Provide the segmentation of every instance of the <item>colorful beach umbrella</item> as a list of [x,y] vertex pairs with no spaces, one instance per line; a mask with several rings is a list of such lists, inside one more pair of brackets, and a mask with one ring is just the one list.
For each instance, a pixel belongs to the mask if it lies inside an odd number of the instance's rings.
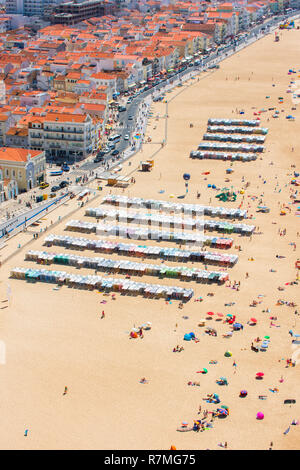
[[209,371],[205,368],[201,369],[203,370],[197,371],[197,373],[201,373],[205,374]]
[[214,314],[214,312],[207,312],[207,315],[213,316]]
[[259,377],[263,377],[264,375],[264,373],[260,372],[256,373],[256,376]]
[[255,318],[250,318],[250,321],[254,323],[257,323],[257,319]]

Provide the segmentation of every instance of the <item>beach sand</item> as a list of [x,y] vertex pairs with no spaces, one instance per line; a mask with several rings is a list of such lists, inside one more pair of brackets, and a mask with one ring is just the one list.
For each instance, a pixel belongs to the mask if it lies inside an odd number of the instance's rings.
[[[300,426],[292,426],[288,435],[282,435],[293,419],[300,419],[299,366],[286,368],[286,360],[295,352],[288,330],[300,333],[300,319],[294,314],[295,308],[275,305],[278,299],[299,303],[299,287],[284,284],[296,279],[295,263],[300,250],[294,251],[291,242],[298,243],[299,220],[295,215],[296,207],[290,205],[291,164],[300,164],[299,106],[294,111],[291,95],[286,93],[290,81],[297,79],[298,74],[287,75],[290,68],[299,69],[299,30],[282,31],[280,42],[275,43],[273,33],[223,62],[219,70],[205,73],[182,87],[166,94],[168,115],[166,119],[166,103],[154,103],[147,131],[153,143],[145,144],[129,165],[124,163],[122,175],[132,173],[137,182],[124,191],[125,195],[173,201],[185,193],[183,173],[190,173],[189,192],[181,202],[237,207],[241,204],[254,218],[245,222],[259,227],[258,233],[249,238],[233,235],[234,243],[230,252],[239,254],[238,264],[228,271],[231,279],[241,282],[239,291],[224,286],[204,285],[164,279],[160,283],[192,287],[195,291],[195,297],[180,310],[177,301],[151,300],[116,295],[116,300],[100,293],[64,288],[55,291],[53,285],[40,283],[32,284],[8,278],[12,267],[37,265],[23,260],[28,249],[42,250],[44,235],[29,243],[31,228],[8,242],[7,255],[20,244],[18,252],[1,266],[0,339],[6,345],[6,363],[0,366],[0,400],[1,406],[0,449],[169,449],[172,444],[178,449],[220,449],[218,443],[227,441],[229,449],[268,449],[272,440],[274,449],[299,449]],[[233,164],[229,182],[225,182],[228,162],[191,160],[188,155],[201,141],[209,118],[253,118],[254,111],[275,107],[281,112],[278,119],[272,119],[273,110],[261,114],[261,126],[270,128],[266,140],[266,152],[254,162]],[[215,419],[212,429],[197,433],[176,431],[183,421],[193,424],[199,405],[210,411],[217,407],[202,400],[209,393],[219,393],[222,404],[229,406],[230,414],[226,419]],[[206,322],[217,329],[218,337],[207,336],[198,323],[209,311],[235,314],[245,328],[230,338],[221,337],[230,327],[213,319]],[[219,204],[214,190],[206,188],[210,182],[219,187],[232,186],[237,193],[247,181],[251,182],[244,195],[238,194],[237,202]],[[151,157],[164,137],[167,118],[167,145],[156,154],[154,170],[148,174],[135,171],[140,161]],[[267,335],[272,339],[266,352],[255,353],[249,349],[254,338]],[[61,217],[78,208],[69,219],[83,219],[85,208],[79,208],[75,200],[60,209]],[[129,340],[129,330],[146,322],[152,322],[152,329],[145,332],[143,339]],[[269,214],[255,213],[260,198],[271,209]],[[46,233],[64,234],[66,218]],[[184,342],[183,335],[193,330],[200,342]],[[102,196],[112,191],[105,187],[96,201],[88,203],[89,207],[99,206]],[[221,387],[215,383],[220,376],[227,376],[229,385]],[[91,270],[62,267],[67,271],[94,274]],[[284,202],[292,209],[280,217],[280,206]],[[171,352],[178,343],[185,348],[180,354]],[[257,326],[248,326],[247,321],[254,316],[258,319]],[[284,405],[283,401],[289,398],[297,399],[296,405]],[[158,284],[158,279],[145,276],[142,281]],[[260,371],[266,373],[262,381],[255,380],[255,374]],[[246,399],[238,398],[241,389],[249,391]],[[265,420],[256,421],[256,412],[264,412]],[[187,381],[200,381],[200,387],[189,387]],[[277,315],[276,327],[270,327],[270,318]],[[52,247],[46,251],[63,252],[63,247]],[[279,228],[286,228],[287,236],[278,236]],[[254,299],[263,302],[254,308],[249,306]],[[297,117],[294,123],[285,118],[289,113]],[[10,301],[6,303],[8,282],[11,289]],[[204,366],[208,369],[207,375],[197,374]],[[91,235],[69,233],[73,236],[96,237]],[[224,357],[225,350],[232,351],[232,357]],[[139,384],[141,377],[146,377],[149,383]],[[260,401],[257,395],[267,395],[267,400]],[[235,109],[246,111],[244,115],[236,114]],[[278,104],[278,96],[285,98],[283,104]],[[122,189],[114,189],[112,193],[123,194]],[[58,214],[54,213],[48,219],[57,220]],[[269,388],[279,388],[279,393],[272,393]],[[199,296],[203,297],[203,302],[193,302]],[[232,307],[224,307],[228,302],[236,302]],[[212,360],[219,361],[214,366],[208,363]],[[286,289],[280,293],[277,286],[282,286]],[[235,249],[236,244],[242,246],[240,252]],[[200,200],[195,197],[198,190],[201,194]],[[285,255],[283,259],[276,258],[276,254]],[[234,374],[233,360],[238,365]],[[53,264],[49,269],[61,269]],[[69,393],[63,395],[65,385]]]

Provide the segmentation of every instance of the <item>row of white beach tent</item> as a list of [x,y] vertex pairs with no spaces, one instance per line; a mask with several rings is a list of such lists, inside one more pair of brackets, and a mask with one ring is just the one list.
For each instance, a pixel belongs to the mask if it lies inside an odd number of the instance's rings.
[[134,198],[121,195],[108,195],[103,198],[103,203],[105,203],[125,207],[143,208],[153,210],[157,210],[165,212],[184,213],[182,214],[194,216],[204,215],[212,217],[227,218],[235,219],[236,218],[240,219],[247,218],[247,212],[248,211],[236,208],[228,208],[217,206],[218,207],[210,206],[205,206],[197,204],[187,204],[170,202],[161,200],[149,199],[134,197]]
[[43,269],[34,269],[17,267],[11,270],[11,277],[24,280],[33,281],[38,281],[50,283],[56,283],[60,285],[66,285],[72,287],[83,288],[91,290],[95,288],[106,291],[113,291],[131,295],[143,295],[150,298],[170,298],[183,301],[188,301],[194,294],[193,289],[188,289],[172,286],[167,286],[137,282],[126,279],[122,279],[103,277],[96,275],[84,276],[76,275],[62,271],[54,271]]
[[246,126],[248,127],[234,126],[233,126],[211,125],[207,125],[207,132],[212,133],[218,133],[235,134],[233,133],[242,134],[259,134],[266,135],[268,132],[268,128],[258,127],[254,127]]
[[202,140],[209,141],[227,142],[240,143],[245,142],[249,144],[255,143],[262,144],[265,142],[265,136],[257,135],[236,135],[221,133],[205,133]]
[[249,127],[249,126],[253,127],[260,126],[260,120],[258,119],[253,120],[245,119],[227,119],[223,118],[219,119],[211,118],[209,119],[208,120],[208,125],[213,125],[234,126],[245,126]]
[[232,153],[220,152],[205,150],[207,151],[201,151],[197,150],[195,151],[191,151],[190,154],[190,158],[195,159],[210,159],[228,161],[237,161],[248,162],[257,160],[257,155],[255,154],[247,153],[249,154],[239,153]]
[[117,236],[125,238],[146,240],[149,239],[158,241],[161,240],[185,244],[193,244],[199,246],[206,245],[218,248],[228,248],[232,246],[233,242],[233,238],[216,237],[212,237],[201,234],[197,234],[185,231],[173,231],[138,228],[116,225],[111,225],[103,223],[90,223],[77,220],[71,220],[66,225],[67,230],[85,233],[94,233],[106,236]]
[[252,144],[242,144],[228,143],[222,142],[224,143],[215,142],[203,141],[205,142],[201,142],[198,146],[198,150],[210,150],[231,151],[239,153],[240,152],[250,152],[259,153],[264,151],[264,146],[260,145]]
[[234,254],[226,254],[215,252],[204,251],[202,250],[192,251],[169,247],[149,246],[124,243],[118,243],[106,240],[87,239],[82,237],[74,237],[50,234],[45,239],[45,245],[49,247],[52,246],[62,246],[66,248],[70,248],[83,250],[85,249],[109,254],[116,253],[120,255],[142,257],[166,259],[172,261],[184,261],[203,262],[209,264],[218,264],[222,266],[233,266],[238,260],[238,255]]
[[94,217],[98,219],[114,220],[122,223],[132,223],[140,225],[141,224],[153,226],[159,226],[165,228],[177,228],[202,231],[205,229],[225,233],[238,233],[244,235],[251,235],[255,229],[255,225],[236,224],[220,221],[214,221],[202,219],[184,218],[160,214],[147,214],[139,212],[117,209],[118,210],[110,209],[108,210],[101,207],[87,209],[85,213],[88,216]]
[[183,280],[194,280],[200,282],[205,282],[205,281],[221,283],[225,282],[229,278],[228,273],[224,272],[202,270],[197,268],[190,268],[186,266],[170,266],[163,264],[153,264],[134,262],[126,260],[116,260],[99,257],[84,257],[73,254],[59,253],[53,253],[30,250],[25,254],[25,259],[31,261],[48,264],[56,263],[80,268],[86,268],[110,272],[134,275],[144,275],[177,278]]

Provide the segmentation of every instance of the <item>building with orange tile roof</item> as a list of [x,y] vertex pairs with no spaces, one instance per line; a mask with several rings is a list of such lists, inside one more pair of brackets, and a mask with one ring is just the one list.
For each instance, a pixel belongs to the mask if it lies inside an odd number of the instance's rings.
[[40,182],[45,181],[46,173],[46,166],[45,153],[42,151],[34,151],[29,149],[9,147],[2,147],[0,150],[0,168],[2,172],[2,177],[8,180],[13,180],[17,183],[18,191],[20,192],[29,190],[37,186]]
[[13,147],[28,148],[28,128],[22,128],[14,126],[8,129],[6,133],[5,140],[5,145],[9,147]]

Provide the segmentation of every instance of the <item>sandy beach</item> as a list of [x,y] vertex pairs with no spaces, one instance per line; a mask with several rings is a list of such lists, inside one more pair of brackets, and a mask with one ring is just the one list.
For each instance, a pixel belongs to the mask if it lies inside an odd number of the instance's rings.
[[[1,251],[1,259],[11,256],[1,267],[0,286],[0,339],[6,347],[5,364],[0,364],[0,396],[2,423],[0,434],[0,449],[169,449],[172,444],[178,449],[223,449],[217,444],[227,442],[227,449],[268,449],[273,441],[273,449],[299,449],[300,427],[291,425],[291,421],[300,419],[299,369],[300,353],[295,367],[286,367],[286,360],[298,355],[288,330],[300,334],[299,285],[286,284],[296,280],[295,262],[299,257],[299,219],[290,195],[298,189],[289,183],[300,164],[299,106],[293,104],[292,94],[286,92],[292,80],[298,81],[300,90],[299,29],[280,31],[280,42],[275,42],[273,33],[221,63],[219,71],[207,72],[166,94],[168,118],[165,102],[153,103],[146,136],[152,139],[131,161],[124,164],[122,174],[134,176],[136,183],[125,190],[105,187],[99,193],[96,185],[90,201],[82,208],[73,200],[45,218],[38,229],[48,228],[36,241],[32,237],[33,227],[13,238]],[[240,256],[237,265],[227,269],[232,283],[220,286],[143,276],[142,282],[176,285],[194,289],[195,296],[180,309],[178,301],[152,300],[137,296],[105,295],[99,292],[73,289],[64,286],[56,290],[53,284],[31,283],[9,278],[12,267],[37,267],[34,262],[24,260],[28,249],[91,256],[95,254],[56,247],[43,247],[45,235],[54,234],[96,238],[95,234],[70,233],[65,231],[65,223],[71,219],[85,220],[86,207],[99,207],[102,197],[110,193],[168,201],[247,209],[249,218],[243,222],[257,227],[251,238],[233,234],[234,244],[228,252]],[[255,113],[260,112],[261,126],[269,128],[265,144],[266,150],[253,162],[233,162],[231,175],[227,175],[228,162],[212,160],[191,160],[188,155],[201,143],[209,118],[256,119]],[[222,405],[229,407],[230,413],[225,419],[213,419],[212,428],[199,432],[177,432],[183,421],[193,426],[193,421],[203,417],[203,410],[214,411],[217,405],[203,401],[207,394],[218,393]],[[217,188],[230,187],[238,194],[236,202],[219,203],[215,196],[219,193],[207,185],[214,184]],[[140,161],[151,157],[165,137],[167,119],[167,144],[154,156],[154,169],[149,173],[137,171]],[[230,327],[222,321],[228,313],[245,327],[228,338],[223,337]],[[250,348],[256,337],[271,336],[268,351],[256,353]],[[130,330],[150,321],[153,327],[141,338],[129,339]],[[207,317],[207,311],[215,314],[205,324],[217,329],[217,336],[210,336],[198,325],[200,319]],[[63,271],[93,275],[90,269],[63,266]],[[185,194],[184,173],[190,173],[189,191],[182,200],[176,198]],[[199,341],[183,341],[184,333],[194,332]],[[258,204],[271,208],[269,213],[256,213]],[[226,376],[229,385],[220,386],[215,381]],[[298,306],[277,305],[279,298]],[[179,354],[172,351],[176,344],[185,347]],[[247,323],[251,317],[258,319],[254,327]],[[284,404],[285,399],[296,399],[295,405]],[[265,373],[262,380],[256,380],[257,371]],[[200,382],[200,387],[187,385],[189,381]],[[244,388],[248,394],[244,399],[238,395]],[[277,119],[272,118],[274,111],[270,107],[280,111]],[[234,281],[240,282],[239,290],[232,288]],[[256,419],[258,411],[264,414],[264,420]],[[48,269],[60,270],[61,266],[51,265]],[[293,122],[285,118],[291,114],[296,118]],[[216,322],[217,312],[225,314]],[[288,74],[289,69],[297,70],[298,74]],[[205,367],[208,374],[196,373]],[[170,242],[160,242],[165,246],[175,246]],[[279,215],[284,204],[286,215]],[[266,400],[259,400],[258,395],[266,395]],[[114,255],[115,259],[133,259]],[[144,376],[149,383],[139,383]],[[257,307],[249,307],[254,299]],[[49,229],[51,219],[56,225]],[[231,357],[223,356],[229,349]],[[8,283],[11,290],[8,303]],[[208,270],[220,269],[209,265]],[[156,245],[153,240],[144,244]],[[159,264],[160,260],[148,261]]]

